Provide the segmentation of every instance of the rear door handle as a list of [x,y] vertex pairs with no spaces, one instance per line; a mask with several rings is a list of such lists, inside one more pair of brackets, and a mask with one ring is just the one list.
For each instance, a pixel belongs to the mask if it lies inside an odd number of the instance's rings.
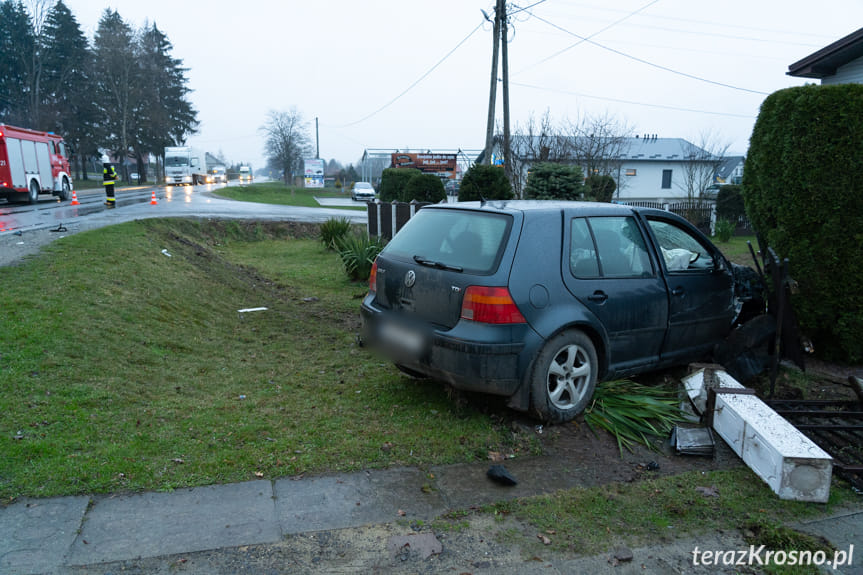
[[601,291],[595,291],[592,295],[588,296],[588,300],[599,304],[603,303],[608,299],[608,295]]
[[684,287],[679,286],[677,287],[672,289],[671,291],[671,295],[676,296],[680,296],[684,295],[685,291]]

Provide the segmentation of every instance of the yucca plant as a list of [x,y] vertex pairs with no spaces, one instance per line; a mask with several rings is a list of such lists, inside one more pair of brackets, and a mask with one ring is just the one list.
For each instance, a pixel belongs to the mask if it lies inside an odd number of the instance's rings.
[[320,240],[327,249],[337,249],[336,244],[337,241],[351,232],[351,222],[345,217],[337,218],[334,217],[329,219],[320,226]]
[[335,248],[341,258],[348,276],[353,280],[368,280],[374,260],[385,245],[385,241],[381,238],[372,238],[364,234],[346,234],[334,240]]
[[663,386],[649,387],[627,380],[601,382],[597,385],[591,405],[585,411],[585,421],[594,433],[597,428],[606,430],[616,437],[621,454],[624,447],[631,452],[633,444],[642,443],[650,449],[656,449],[650,438],[667,437],[676,423],[683,421],[684,417],[679,407],[679,399],[675,391]]

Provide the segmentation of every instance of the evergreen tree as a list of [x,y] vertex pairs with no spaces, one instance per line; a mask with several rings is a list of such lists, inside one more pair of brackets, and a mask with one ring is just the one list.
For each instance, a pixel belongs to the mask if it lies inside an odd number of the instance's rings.
[[187,80],[184,73],[189,70],[182,67],[182,60],[171,57],[172,45],[165,34],[153,22],[152,26],[145,26],[140,34],[138,44],[138,74],[141,81],[141,89],[137,112],[138,125],[137,142],[135,153],[138,164],[138,172],[143,174],[143,158],[145,154],[152,153],[157,156],[162,156],[164,147],[183,143],[188,135],[194,133],[198,124],[196,111],[186,97],[191,90],[186,86]]
[[87,39],[74,16],[63,2],[59,0],[49,12],[43,32],[43,79],[42,84],[43,102],[40,128],[62,134],[73,150],[71,160],[76,172],[80,174],[86,157],[96,154],[95,133],[98,117],[92,94],[92,53]]
[[31,128],[32,113],[30,97],[31,86],[30,71],[36,52],[36,40],[31,19],[22,2],[9,0],[0,2],[0,122]]
[[137,74],[136,55],[133,32],[131,28],[120,16],[117,12],[106,8],[99,22],[95,37],[94,48],[95,65],[94,94],[100,116],[101,135],[102,139],[99,146],[111,150],[125,162],[135,135],[135,111],[138,105],[140,81]]

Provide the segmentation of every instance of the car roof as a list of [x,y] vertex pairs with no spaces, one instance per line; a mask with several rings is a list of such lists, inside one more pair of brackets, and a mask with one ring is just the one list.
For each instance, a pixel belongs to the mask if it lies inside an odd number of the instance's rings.
[[460,202],[444,204],[435,204],[431,207],[446,209],[470,209],[501,212],[558,212],[562,210],[576,210],[587,213],[596,212],[607,212],[630,213],[637,210],[642,211],[643,209],[621,204],[579,201],[543,200],[490,200],[486,201],[480,201]]

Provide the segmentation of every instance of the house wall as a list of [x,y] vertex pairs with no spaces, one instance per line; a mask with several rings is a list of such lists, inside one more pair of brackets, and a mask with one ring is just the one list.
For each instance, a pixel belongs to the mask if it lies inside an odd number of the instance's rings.
[[[680,186],[684,186],[684,168],[682,162],[624,160],[621,165],[620,176],[621,185],[615,193],[615,199],[622,200],[633,200],[678,201],[686,199],[686,191]],[[662,189],[662,180],[663,170],[672,170],[671,188]],[[635,169],[635,176],[626,176],[627,170]]]
[[826,77],[822,79],[822,85],[826,85],[848,83],[859,83],[863,84],[863,57],[858,59],[838,68],[835,75]]

